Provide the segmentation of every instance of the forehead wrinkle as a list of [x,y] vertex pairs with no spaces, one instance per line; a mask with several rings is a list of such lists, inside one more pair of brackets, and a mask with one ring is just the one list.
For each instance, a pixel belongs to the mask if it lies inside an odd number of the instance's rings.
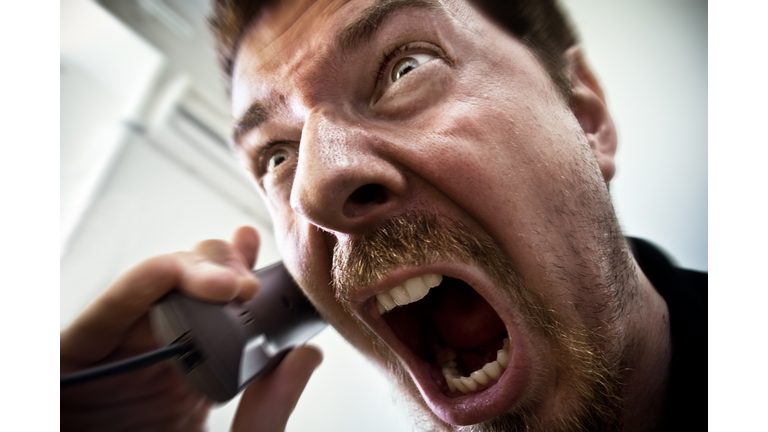
[[[323,17],[332,15],[348,1],[346,0],[335,0],[326,4],[312,0],[306,0],[305,7],[291,8],[289,3],[278,3],[277,9],[269,9],[250,25],[244,40],[239,49],[238,62],[243,56],[243,52],[247,51],[260,53],[258,62],[248,62],[244,67],[245,74],[255,77],[261,76],[264,70],[279,70],[278,75],[284,78],[294,76],[303,63],[302,58],[312,58],[317,48],[300,44],[300,49],[295,53],[293,62],[286,62],[282,56],[281,46],[290,45],[302,38],[310,24],[307,20],[316,21]],[[234,123],[231,136],[235,146],[239,145],[239,141],[251,131],[258,128],[288,107],[287,98],[272,91],[268,96],[258,98],[252,95],[247,109]],[[267,79],[260,87],[264,89],[270,85]]]
[[[282,76],[300,76],[302,71],[310,83],[319,83],[329,67],[335,63],[330,58],[346,57],[349,53],[358,49],[373,38],[386,18],[397,12],[407,8],[428,9],[444,9],[437,0],[380,0],[364,9],[357,17],[338,32],[333,44],[320,49],[305,46],[294,56],[294,60],[300,57],[307,60],[284,63],[279,68],[284,69]],[[232,136],[235,145],[248,133],[272,118],[275,111],[285,107],[285,97],[270,97],[271,100],[258,100],[252,101],[245,113],[235,123]],[[306,14],[297,14],[292,17],[293,25],[287,26],[283,25],[280,32],[270,34],[272,41],[262,46],[262,50],[277,42],[301,37],[301,33],[293,34],[287,30],[306,18]],[[344,2],[330,4],[317,12],[315,16],[332,14],[339,9]],[[320,90],[321,86],[313,86],[316,90]],[[280,60],[273,58],[271,63]],[[321,66],[312,68],[310,65]]]
[[335,41],[336,48],[343,54],[356,50],[361,45],[370,41],[379,29],[384,20],[389,16],[396,12],[406,8],[435,9],[441,9],[442,5],[437,0],[381,0],[364,9],[361,13],[355,20],[340,31]]
[[[337,31],[332,43],[326,43],[319,46],[306,46],[294,56],[293,66],[284,72],[284,76],[290,76],[303,77],[310,86],[311,91],[307,92],[302,99],[308,104],[315,100],[320,99],[325,90],[329,90],[323,84],[326,76],[335,73],[345,62],[350,60],[350,55],[372,40],[379,30],[386,18],[406,8],[411,8],[433,10],[438,9],[443,11],[443,6],[436,0],[380,0],[365,8],[346,25]],[[323,14],[333,14],[342,7],[338,5],[334,8],[328,7],[319,12]],[[301,37],[296,34],[292,37]]]

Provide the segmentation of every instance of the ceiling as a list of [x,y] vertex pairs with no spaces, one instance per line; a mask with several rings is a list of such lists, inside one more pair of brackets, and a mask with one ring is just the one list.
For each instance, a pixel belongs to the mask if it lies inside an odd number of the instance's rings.
[[[210,0],[99,0],[100,4],[165,55],[167,60],[167,68],[164,80],[169,81],[181,75],[189,77],[194,92],[223,117],[229,120],[229,104],[218,68],[214,46],[213,38],[208,29],[206,18],[210,10]],[[227,129],[221,133],[228,134]]]

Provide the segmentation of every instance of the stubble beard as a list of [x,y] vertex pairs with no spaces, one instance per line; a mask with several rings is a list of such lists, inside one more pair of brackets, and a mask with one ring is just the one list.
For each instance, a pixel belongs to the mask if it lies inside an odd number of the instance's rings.
[[[510,262],[492,240],[475,235],[460,223],[438,219],[435,214],[415,213],[394,218],[371,234],[336,244],[333,258],[332,283],[337,299],[373,342],[376,353],[384,360],[391,378],[406,397],[412,401],[419,426],[431,430],[492,431],[620,431],[623,404],[621,398],[621,350],[611,350],[606,335],[580,324],[564,323],[541,294],[526,288]],[[528,395],[510,411],[489,421],[469,426],[457,426],[444,423],[428,408],[407,371],[392,350],[350,311],[347,298],[358,287],[371,285],[392,270],[406,266],[423,266],[436,262],[470,263],[483,268],[510,303],[515,306],[528,327],[545,339],[554,350],[553,355],[559,383],[567,397],[556,402],[562,409],[544,418],[537,413],[538,395]],[[615,291],[606,301],[616,301]],[[611,324],[604,321],[599,327],[606,328]],[[597,307],[616,309],[608,304]]]

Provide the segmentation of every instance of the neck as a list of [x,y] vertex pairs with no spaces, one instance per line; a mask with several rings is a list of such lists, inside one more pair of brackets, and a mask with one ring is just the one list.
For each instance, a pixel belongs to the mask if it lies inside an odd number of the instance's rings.
[[671,362],[672,350],[667,304],[654,288],[635,261],[635,266],[639,287],[633,308],[626,318],[626,325],[629,347],[625,357],[628,361],[624,387],[625,413],[624,432],[659,430],[661,423]]

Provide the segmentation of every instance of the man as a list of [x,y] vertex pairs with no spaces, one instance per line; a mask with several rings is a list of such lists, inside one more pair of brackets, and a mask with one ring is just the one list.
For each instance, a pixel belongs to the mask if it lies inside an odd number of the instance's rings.
[[[614,173],[615,131],[601,90],[563,18],[546,2],[519,2],[516,8],[451,1],[333,1],[274,3],[241,9],[220,3],[216,20],[224,69],[230,75],[235,148],[259,184],[270,209],[285,265],[327,320],[358,349],[385,368],[435,429],[503,430],[675,430],[683,425],[695,430],[698,421],[687,407],[704,379],[680,370],[680,361],[690,372],[706,361],[705,330],[694,327],[703,310],[683,309],[686,320],[680,324],[680,305],[691,304],[691,286],[707,282],[702,276],[675,271],[646,243],[628,244],[619,229],[606,188]],[[153,258],[128,271],[62,335],[62,371],[149,350],[152,344],[144,312],[161,295],[174,287],[205,300],[248,299],[258,290],[249,272],[258,251],[258,235],[245,227],[228,243],[208,240],[192,251]],[[119,377],[62,393],[62,426],[85,427],[105,419],[136,428],[155,426],[189,429],[203,421],[209,404],[162,364],[129,378]],[[291,353],[275,373],[247,389],[233,427],[281,430],[320,355],[306,346]]]

